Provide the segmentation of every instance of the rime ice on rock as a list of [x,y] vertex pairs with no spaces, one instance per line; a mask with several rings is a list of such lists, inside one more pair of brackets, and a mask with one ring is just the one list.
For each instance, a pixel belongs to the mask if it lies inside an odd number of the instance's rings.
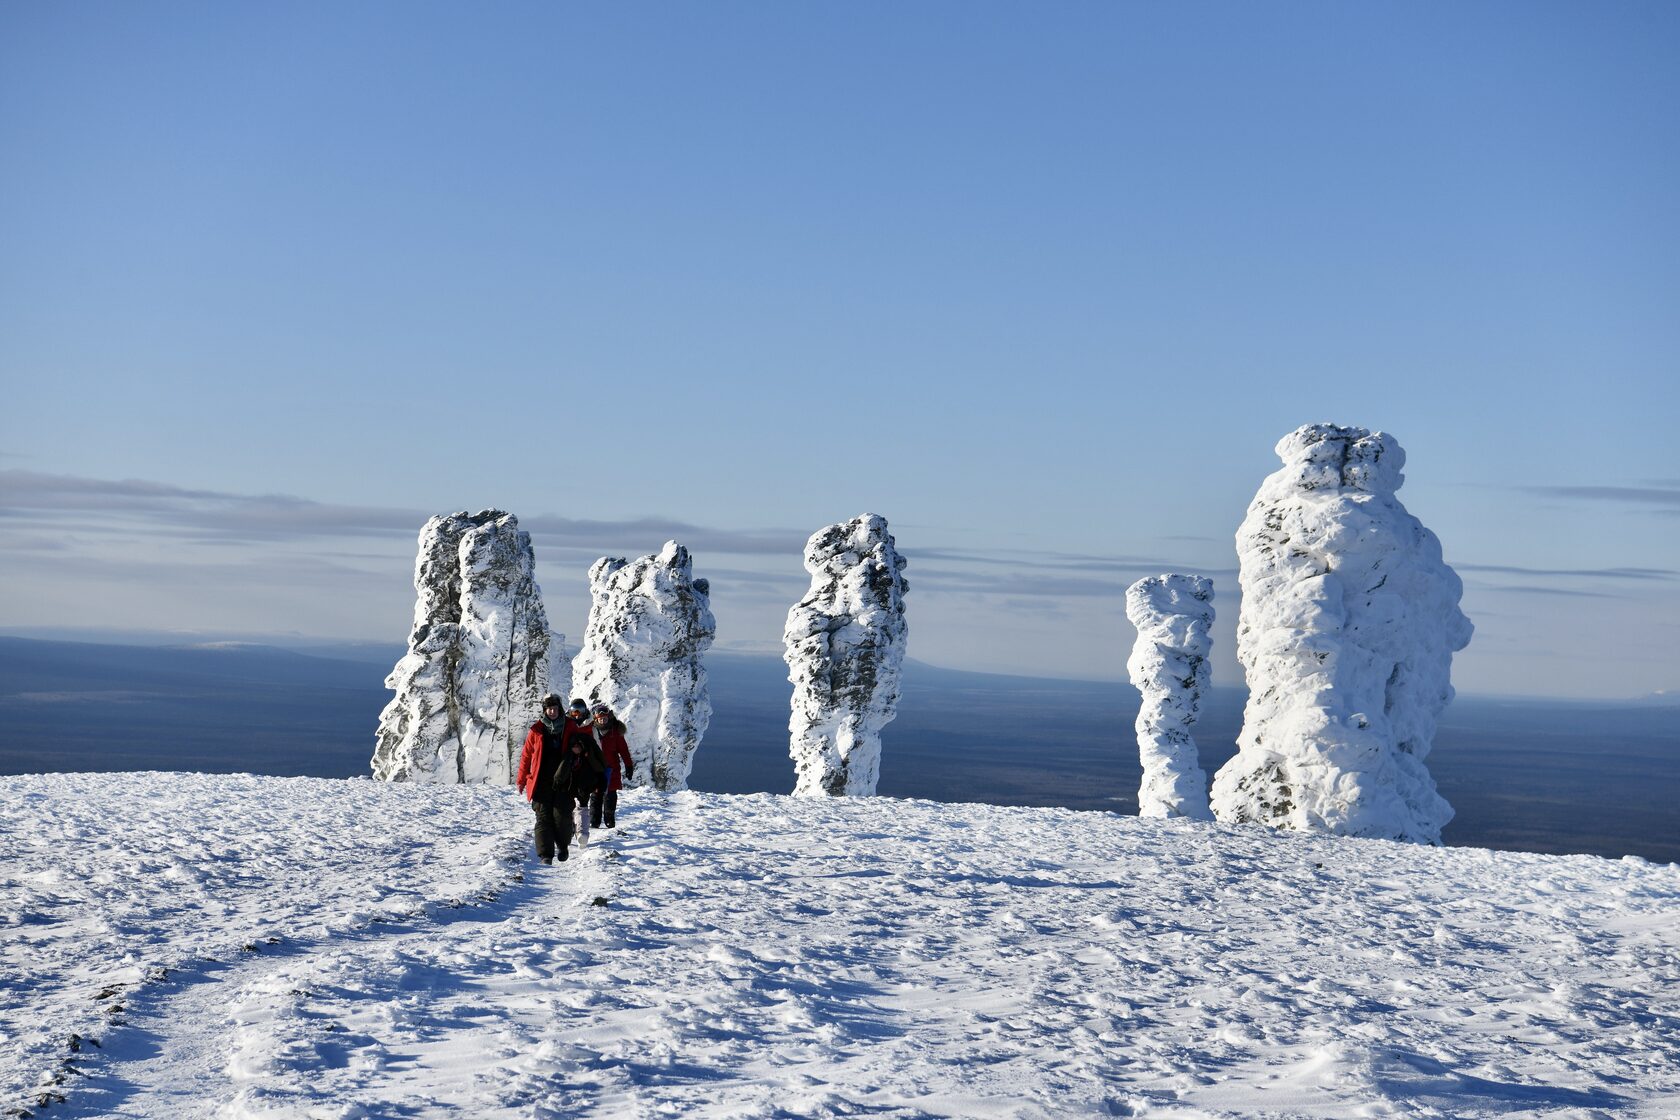
[[435,516],[421,530],[415,577],[417,600],[408,650],[384,682],[397,693],[381,714],[372,766],[375,779],[445,784],[511,783],[519,747],[548,683],[549,632],[539,589],[533,577],[534,559],[529,534],[518,530],[516,517],[498,510]]
[[1185,817],[1211,821],[1205,772],[1199,766],[1197,747],[1189,729],[1199,717],[1200,700],[1209,685],[1213,586],[1208,578],[1167,573],[1142,579],[1127,588],[1126,614],[1139,633],[1127,665],[1131,681],[1143,696],[1135,727],[1143,772],[1138,798],[1140,817]]
[[1460,610],[1461,581],[1443,561],[1440,543],[1394,496],[1403,481],[1404,452],[1393,438],[1380,432],[1324,424],[1303,426],[1282,439],[1275,448],[1285,466],[1264,480],[1237,534],[1242,594],[1237,649],[1250,692],[1236,756],[1220,770],[1213,784],[1212,809],[1219,820],[1436,844],[1452,814],[1424,765],[1439,714],[1454,696],[1449,678],[1452,653],[1467,646],[1473,627]]
[[832,525],[814,534],[805,545],[804,564],[813,577],[810,591],[789,613],[784,636],[785,654],[793,689],[789,748],[796,767],[795,795],[874,795],[879,777],[881,729],[895,717],[907,632],[903,596],[908,586],[901,573],[907,562],[897,553],[885,518],[867,513],[848,522]]
[[573,673],[571,659],[566,653],[565,633],[550,631],[549,658],[550,673],[547,691],[568,700],[574,696],[573,687]]
[[632,785],[649,785],[666,791],[686,789],[694,755],[710,721],[711,710],[702,655],[712,642],[716,626],[710,609],[708,580],[693,578],[689,550],[671,541],[656,555],[634,560],[603,557],[589,571],[592,604],[582,648],[573,663],[573,695],[607,704],[627,726],[626,737],[636,770]]

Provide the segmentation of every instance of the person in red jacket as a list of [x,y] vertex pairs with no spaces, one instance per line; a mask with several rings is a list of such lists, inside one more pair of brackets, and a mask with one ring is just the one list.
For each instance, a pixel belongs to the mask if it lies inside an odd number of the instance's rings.
[[525,739],[516,776],[516,784],[529,800],[536,816],[534,839],[537,855],[544,864],[550,864],[556,856],[562,861],[567,860],[573,829],[573,800],[560,778],[561,765],[568,753],[563,749],[567,723],[562,716],[563,700],[551,693],[542,700],[542,717],[532,724]]
[[543,699],[543,717],[530,727],[523,746],[515,783],[529,799],[537,818],[534,839],[538,857],[546,864],[557,858],[566,861],[574,831],[574,811],[587,827],[587,805],[605,770],[599,749],[589,728],[586,709],[577,711],[574,719],[562,719],[560,697],[551,694]]
[[599,744],[606,767],[603,781],[591,797],[590,806],[590,820],[593,827],[615,828],[616,809],[623,778],[633,777],[634,765],[624,733],[626,729],[605,704],[596,704],[592,712],[595,737]]
[[563,744],[567,759],[575,759],[579,764],[575,777],[573,803],[575,816],[573,833],[580,848],[587,847],[591,825],[590,804],[597,789],[605,779],[605,764],[597,741],[593,733],[591,714],[585,700],[573,698],[566,719]]

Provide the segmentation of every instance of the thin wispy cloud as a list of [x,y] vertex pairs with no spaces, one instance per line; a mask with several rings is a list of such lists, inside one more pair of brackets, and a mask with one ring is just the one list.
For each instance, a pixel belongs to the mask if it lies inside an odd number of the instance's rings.
[[377,589],[388,582],[381,573],[342,563],[330,553],[315,552],[281,555],[256,555],[189,563],[130,555],[117,557],[68,551],[62,553],[42,552],[39,557],[40,570],[60,579],[72,578],[85,584],[108,582],[147,588],[149,593],[162,589],[186,591],[216,587],[247,588],[255,595],[276,588],[310,588],[324,591],[353,590],[359,593]]
[[[256,632],[283,615],[288,627],[341,637],[402,634],[412,602],[411,578],[416,536],[432,511],[400,507],[341,505],[285,495],[247,495],[130,479],[111,481],[0,468],[0,574],[46,604],[0,622],[87,621],[73,610],[95,589],[123,588],[102,611],[111,624],[239,627]],[[1107,555],[1016,546],[987,551],[943,540],[905,550],[912,608],[924,620],[988,619],[1000,629],[1118,628],[1127,584],[1167,570],[1214,577],[1224,618],[1234,621],[1241,601],[1234,564],[1212,569],[1160,554]],[[810,583],[800,561],[808,529],[726,530],[664,518],[588,519],[539,514],[519,518],[532,536],[551,619],[557,630],[573,631],[589,606],[582,572],[601,555],[641,556],[676,538],[696,553],[696,575],[709,579],[719,620],[729,619],[729,641],[775,645],[781,619]],[[1555,611],[1565,602],[1631,601],[1680,587],[1680,569],[1653,564],[1576,568],[1456,564],[1482,601],[1520,616]],[[934,657],[954,657],[948,640]]]
[[1506,594],[1547,596],[1552,597],[1614,599],[1629,597],[1610,593],[1552,587],[1532,587],[1509,585],[1495,585],[1481,588],[1482,591]]
[[723,568],[708,566],[705,570],[696,574],[715,583],[727,582],[735,586],[758,586],[782,592],[797,588],[801,589],[808,585],[809,577],[802,572],[794,573],[781,573],[758,571],[736,568]]
[[[128,530],[163,529],[195,541],[273,542],[290,538],[362,536],[414,538],[427,519],[436,513],[401,507],[353,506],[319,502],[288,495],[248,495],[177,487],[143,480],[101,480],[17,470],[0,470],[0,517],[13,522]],[[541,514],[519,519],[536,543],[592,551],[598,556],[614,550],[651,550],[674,538],[696,551],[756,555],[798,553],[810,533],[791,530],[719,530],[677,521],[647,518],[616,521],[566,518]]]
[[1674,569],[1629,567],[1596,569],[1543,569],[1504,565],[1477,564],[1460,562],[1453,565],[1457,571],[1542,577],[1570,577],[1644,581],[1673,581],[1680,578],[1680,572]]
[[1553,486],[1524,488],[1526,492],[1546,497],[1580,501],[1626,504],[1655,507],[1654,512],[1665,514],[1680,514],[1680,485],[1665,483],[1645,486]]
[[[905,571],[913,593],[958,594],[977,594],[991,596],[1073,598],[1120,598],[1129,582],[1144,576],[1157,574],[1163,569],[1158,565],[1128,567],[1116,566],[1111,579],[1074,578],[1024,564],[1014,571],[1001,573],[964,571],[951,568],[917,568],[913,565]],[[1235,582],[1235,570],[1220,574]],[[1207,574],[1198,568],[1195,574]]]
[[139,526],[164,527],[188,539],[226,539],[254,543],[309,536],[380,535],[414,533],[425,518],[412,510],[327,504],[287,495],[246,495],[183,488],[142,480],[99,480],[18,470],[0,470],[0,516],[15,521],[112,529]]
[[622,521],[569,519],[548,515],[520,518],[520,527],[531,533],[534,543],[583,548],[618,548],[622,551],[654,550],[668,540],[676,540],[694,552],[711,552],[741,555],[799,555],[811,533],[792,530],[720,530],[672,520],[647,518]]
[[62,538],[33,533],[23,533],[7,531],[0,522],[0,549],[11,555],[26,554],[61,554],[73,551],[72,546]]
[[[12,534],[14,543],[35,551],[53,550],[63,531],[122,535],[132,539],[179,540],[207,546],[270,545],[287,541],[311,541],[311,549],[324,557],[373,559],[375,555],[347,546],[353,538],[412,541],[431,513],[411,508],[339,505],[287,495],[251,495],[180,487],[139,479],[109,480],[0,469],[0,524],[36,532]],[[1120,582],[1168,570],[1191,570],[1234,580],[1235,569],[1212,572],[1168,558],[1125,555],[1111,557],[1015,549],[993,552],[933,547],[910,551],[912,584],[925,592],[1018,596],[1111,596],[1124,589]],[[731,555],[760,558],[800,556],[810,532],[790,529],[725,530],[669,519],[575,519],[539,513],[519,519],[545,562],[589,564],[602,555],[638,555],[655,550],[666,540],[677,540],[699,555]],[[795,588],[804,579],[796,566],[787,575],[712,567],[707,578],[781,590]],[[1102,573],[1110,579],[1069,578],[1069,573]]]
[[[935,548],[916,548],[911,554],[920,560],[991,565],[1018,566],[1052,570],[1154,574],[1162,572],[1185,570],[1185,562],[1181,559],[1131,555],[1101,556],[1055,552],[1039,552],[1028,550],[982,551]],[[1206,572],[1211,570],[1192,565],[1196,572]]]

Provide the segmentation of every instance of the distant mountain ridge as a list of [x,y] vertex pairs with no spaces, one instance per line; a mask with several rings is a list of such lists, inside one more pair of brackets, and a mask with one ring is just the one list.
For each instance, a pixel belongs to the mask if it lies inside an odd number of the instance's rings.
[[[379,711],[391,696],[382,683],[400,648],[330,647],[343,658],[253,644],[144,646],[0,637],[0,772],[179,770],[345,778],[367,776]],[[1457,815],[1443,834],[1448,845],[1680,860],[1680,708],[1661,704],[1588,704],[1460,697],[1447,711],[1429,767]],[[974,673],[931,666],[907,659],[898,718],[884,730],[882,795],[1134,813],[1140,773],[1133,727],[1139,696],[1128,684]],[[794,779],[787,738],[790,686],[778,657],[713,650],[706,655],[714,715],[691,776],[693,789],[711,792],[788,792]],[[1213,689],[1196,730],[1202,766],[1211,774],[1233,753],[1246,695],[1238,689]]]

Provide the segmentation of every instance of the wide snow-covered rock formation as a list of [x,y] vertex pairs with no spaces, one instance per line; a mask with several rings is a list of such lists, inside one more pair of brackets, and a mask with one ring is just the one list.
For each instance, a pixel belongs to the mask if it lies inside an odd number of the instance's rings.
[[534,556],[528,533],[519,530],[515,516],[499,510],[433,516],[421,530],[415,574],[417,601],[408,650],[384,682],[397,693],[381,714],[372,766],[375,779],[435,783],[511,783],[524,734],[548,685],[550,637],[540,591],[534,579]]
[[1213,785],[1212,808],[1218,820],[1437,844],[1452,814],[1425,767],[1439,714],[1451,700],[1450,656],[1468,644],[1473,626],[1460,610],[1461,581],[1442,559],[1440,543],[1394,496],[1403,481],[1404,452],[1391,436],[1361,428],[1319,424],[1300,427],[1276,444],[1284,467],[1264,480],[1237,534],[1242,599],[1236,645],[1250,691],[1236,756],[1220,770]]
[[1211,821],[1205,772],[1200,768],[1196,744],[1190,730],[1200,715],[1200,700],[1210,680],[1211,625],[1215,617],[1212,581],[1204,577],[1167,573],[1138,580],[1126,590],[1126,614],[1139,633],[1126,668],[1143,699],[1135,725],[1143,774],[1138,797],[1140,817],[1185,817]]
[[879,779],[881,729],[895,717],[906,640],[904,558],[898,554],[884,517],[867,514],[820,530],[806,544],[803,563],[813,578],[809,593],[790,610],[784,634],[785,656],[793,686],[789,749],[796,767],[796,795],[874,795]]
[[608,705],[627,726],[626,737],[636,769],[631,785],[650,785],[663,790],[685,790],[695,754],[709,723],[712,712],[702,656],[716,634],[707,579],[693,579],[691,556],[686,548],[669,540],[658,554],[631,560],[609,557],[600,558],[589,570],[592,605],[581,650],[573,662],[573,694]]

